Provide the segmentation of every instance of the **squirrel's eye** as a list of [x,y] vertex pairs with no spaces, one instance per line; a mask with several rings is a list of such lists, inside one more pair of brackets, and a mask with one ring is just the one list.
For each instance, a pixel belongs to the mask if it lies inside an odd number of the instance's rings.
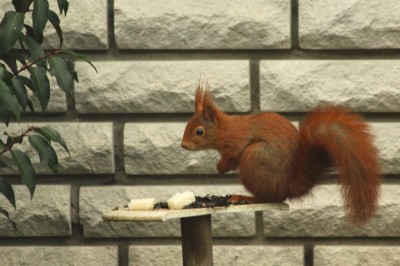
[[200,136],[204,135],[204,129],[203,128],[199,128],[197,129],[196,130],[196,135]]

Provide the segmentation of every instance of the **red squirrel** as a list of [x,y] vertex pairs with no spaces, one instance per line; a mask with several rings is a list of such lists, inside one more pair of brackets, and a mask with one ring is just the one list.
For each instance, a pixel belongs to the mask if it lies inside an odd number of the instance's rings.
[[281,202],[287,199],[295,199],[309,194],[311,189],[319,182],[319,176],[333,166],[338,169],[338,175],[344,200],[344,206],[352,223],[359,224],[365,223],[377,210],[380,187],[380,165],[378,159],[378,153],[373,143],[373,138],[369,131],[368,125],[357,115],[344,108],[335,106],[319,107],[308,113],[297,129],[288,119],[276,113],[260,113],[252,115],[228,115],[222,112],[214,103],[209,89],[203,90],[199,84],[195,94],[195,113],[188,122],[183,136],[182,145],[184,149],[192,151],[210,149],[216,150],[220,153],[221,157],[216,166],[219,173],[223,174],[230,170],[239,169],[240,180],[244,186],[253,196],[234,195],[230,199],[231,203],[242,200],[251,203],[258,203]]

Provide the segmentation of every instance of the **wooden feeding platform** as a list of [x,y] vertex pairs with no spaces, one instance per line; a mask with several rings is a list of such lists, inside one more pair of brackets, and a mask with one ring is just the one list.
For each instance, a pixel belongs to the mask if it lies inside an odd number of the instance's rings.
[[163,222],[172,219],[180,219],[182,248],[183,261],[183,265],[213,265],[212,248],[211,214],[219,214],[245,212],[255,212],[271,210],[289,210],[288,205],[284,203],[266,203],[264,204],[253,204],[235,205],[224,207],[200,208],[175,210],[163,209],[159,209],[144,211],[116,210],[103,213],[103,220],[117,222]]

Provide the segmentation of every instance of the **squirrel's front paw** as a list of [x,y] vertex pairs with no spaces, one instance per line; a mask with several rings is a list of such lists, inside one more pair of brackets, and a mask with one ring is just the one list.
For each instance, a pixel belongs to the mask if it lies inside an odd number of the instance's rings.
[[219,161],[217,165],[217,169],[218,173],[223,174],[229,171],[230,170],[226,164],[222,161]]
[[231,170],[233,170],[237,169],[239,161],[234,157],[228,157],[224,156],[218,161],[217,166],[217,171],[221,174],[223,174]]

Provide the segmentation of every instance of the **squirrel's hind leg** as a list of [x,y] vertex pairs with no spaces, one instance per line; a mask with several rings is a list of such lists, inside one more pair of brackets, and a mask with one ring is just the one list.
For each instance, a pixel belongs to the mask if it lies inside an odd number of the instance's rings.
[[294,163],[290,160],[289,151],[281,150],[279,146],[264,142],[257,142],[248,146],[244,151],[241,157],[239,167],[240,175],[240,179],[242,183],[249,192],[253,194],[255,202],[262,203],[277,202],[281,202],[288,198],[288,177],[292,173],[287,173],[288,169],[293,169],[290,164]]

